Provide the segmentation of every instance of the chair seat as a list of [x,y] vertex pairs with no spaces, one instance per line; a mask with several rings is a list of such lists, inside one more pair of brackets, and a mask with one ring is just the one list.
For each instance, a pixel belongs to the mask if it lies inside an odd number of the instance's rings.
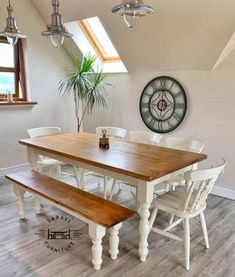
[[176,184],[181,184],[185,183],[185,180],[184,175],[178,175],[176,176],[175,176],[171,178],[170,178],[166,181],[163,183],[171,184],[178,183]]
[[51,166],[55,165],[53,166],[59,165],[63,165],[64,163],[60,161],[53,159],[45,157],[42,158],[41,157],[39,161],[38,159],[38,164],[42,166]]
[[164,194],[158,197],[153,200],[153,204],[155,208],[159,209],[171,214],[184,218],[190,218],[195,216],[205,209],[206,205],[200,207],[192,212],[190,211],[194,202],[197,193],[193,193],[186,211],[184,211],[184,206],[186,199],[186,195],[184,191],[182,190],[174,190],[176,191],[171,191]]

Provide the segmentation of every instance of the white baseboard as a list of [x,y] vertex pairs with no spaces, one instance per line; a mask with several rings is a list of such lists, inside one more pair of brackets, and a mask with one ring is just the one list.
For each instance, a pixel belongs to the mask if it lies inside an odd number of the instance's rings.
[[216,186],[216,184],[213,188],[211,193],[218,196],[226,198],[233,200],[235,200],[235,191],[233,190],[228,189],[220,186]]
[[21,171],[31,168],[30,167],[28,163],[24,163],[26,164],[22,164],[6,168],[0,168],[0,178],[4,178],[5,175]]

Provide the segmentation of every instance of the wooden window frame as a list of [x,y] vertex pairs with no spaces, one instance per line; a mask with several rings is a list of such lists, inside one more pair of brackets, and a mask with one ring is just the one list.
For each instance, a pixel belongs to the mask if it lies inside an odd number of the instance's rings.
[[[14,67],[0,67],[0,72],[5,73],[9,72],[14,73],[15,85],[15,92],[13,95],[13,100],[16,101],[28,101],[27,96],[26,83],[25,74],[24,55],[23,51],[22,42],[20,38],[18,42],[14,47]],[[2,37],[0,37],[0,43],[8,43],[6,38]],[[6,95],[4,94],[0,94],[1,100],[5,102],[6,100]],[[22,97],[20,97],[20,85],[21,87]],[[21,67],[20,64],[20,60],[21,62]]]
[[106,57],[99,42],[97,40],[93,33],[90,29],[88,25],[85,20],[80,20],[79,19],[78,24],[86,37],[91,45],[95,51],[101,62],[105,63],[122,62],[119,56],[110,57]]

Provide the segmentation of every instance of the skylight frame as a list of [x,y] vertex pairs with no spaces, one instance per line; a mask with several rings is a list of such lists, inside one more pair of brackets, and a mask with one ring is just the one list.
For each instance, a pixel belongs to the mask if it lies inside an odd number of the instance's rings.
[[89,42],[97,55],[102,63],[109,63],[118,62],[122,62],[122,61],[119,56],[106,56],[100,43],[97,39],[93,32],[88,24],[87,25],[86,19],[82,19],[84,20],[80,20],[77,22],[79,26],[83,32]]

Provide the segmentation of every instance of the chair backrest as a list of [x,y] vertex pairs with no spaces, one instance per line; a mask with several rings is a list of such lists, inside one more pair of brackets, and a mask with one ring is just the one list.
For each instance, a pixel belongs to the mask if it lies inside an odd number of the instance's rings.
[[130,131],[129,134],[129,140],[132,142],[134,142],[148,144],[154,145],[160,142],[161,138],[161,135],[156,133],[151,132],[139,131]]
[[27,130],[27,132],[30,138],[40,137],[43,136],[56,135],[61,133],[61,128],[57,127],[38,127],[40,128],[35,128]]
[[[227,163],[227,161],[223,159],[222,160],[219,165],[216,166],[209,169],[205,169],[193,171],[189,171],[184,174],[184,175],[186,182],[186,200],[184,204],[184,211],[188,210],[192,212],[205,205],[206,204],[206,200],[214,185],[218,177],[223,170]],[[194,188],[197,187],[197,189]]]
[[105,130],[106,130],[107,134],[107,138],[108,137],[112,139],[118,139],[123,140],[126,136],[127,131],[124,129],[116,127],[102,126],[100,126],[96,128],[96,134],[100,136],[102,136],[102,131]]
[[166,137],[164,140],[164,144],[161,145],[171,148],[173,148],[179,150],[191,151],[192,152],[201,153],[204,147],[204,143],[199,140],[194,139],[190,139],[179,137]]

